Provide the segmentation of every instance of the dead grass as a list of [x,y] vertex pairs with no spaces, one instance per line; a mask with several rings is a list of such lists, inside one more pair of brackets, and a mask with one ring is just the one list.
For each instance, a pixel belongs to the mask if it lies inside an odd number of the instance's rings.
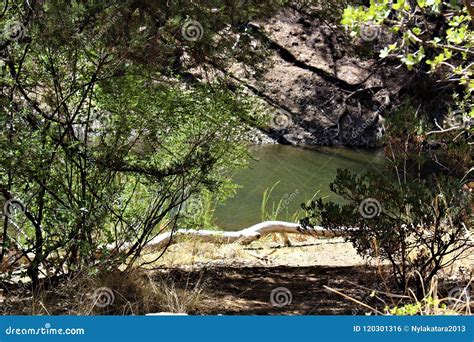
[[[372,312],[366,306],[375,308],[383,313],[386,306],[393,309],[415,302],[424,303],[423,299],[416,299],[398,294],[386,279],[389,269],[373,260],[369,263],[360,258],[350,244],[341,239],[291,238],[292,247],[285,246],[283,240],[274,240],[271,236],[246,246],[236,244],[224,245],[187,241],[171,246],[159,262],[125,272],[120,270],[110,271],[91,270],[66,278],[51,279],[43,284],[43,290],[33,294],[27,285],[19,283],[8,285],[0,283],[0,303],[0,314],[39,315],[61,314],[70,315],[139,315],[159,312],[201,314],[360,314]],[[457,304],[456,310],[470,310],[472,303],[464,304],[461,290],[456,301],[453,290],[467,285],[472,264],[472,255],[463,264],[447,270],[443,277],[446,281],[438,284],[437,298],[447,298],[439,303]],[[292,303],[279,307],[271,304],[270,297],[273,289],[285,286],[292,294]],[[153,260],[158,254],[153,253],[143,256],[141,263]],[[365,304],[357,303],[331,291],[326,286]],[[463,266],[466,270],[466,277],[460,278],[460,270]],[[424,306],[425,314],[428,307]]]
[[[367,263],[357,253],[350,243],[344,242],[343,238],[325,239],[308,236],[294,235],[288,235],[292,246],[285,246],[285,239],[279,234],[271,234],[246,246],[235,244],[217,244],[188,240],[170,246],[162,258],[158,261],[159,265],[169,268],[180,267],[190,268],[208,266],[259,266],[266,265],[309,266],[316,265],[339,266],[348,266],[363,265]],[[141,262],[145,264],[157,258],[159,252],[150,252],[142,256]],[[148,265],[149,268],[156,268],[156,265]]]
[[[392,299],[392,305],[387,305],[382,309],[369,305],[366,300],[360,300],[328,286],[325,286],[326,289],[365,309],[368,314],[384,315],[472,315],[472,309],[474,309],[474,302],[471,301],[470,290],[472,279],[464,280],[465,285],[456,287],[448,291],[446,285],[446,283],[440,284],[438,278],[434,277],[428,289],[423,289],[423,298],[418,298],[414,292],[410,290],[404,295],[383,292],[378,289],[373,289],[370,296],[375,297],[382,295]],[[449,291],[447,296],[440,296],[443,292],[445,293]]]
[[84,272],[68,278],[56,279],[54,283],[43,283],[43,289],[34,293],[26,286],[19,285],[7,287],[2,293],[2,306],[0,310],[0,314],[39,315],[140,315],[159,312],[186,313],[194,311],[204,293],[206,283],[204,277],[185,286],[180,282],[179,287],[171,275],[165,275],[155,276],[149,271],[141,269],[134,269],[126,272],[118,270],[91,274]]

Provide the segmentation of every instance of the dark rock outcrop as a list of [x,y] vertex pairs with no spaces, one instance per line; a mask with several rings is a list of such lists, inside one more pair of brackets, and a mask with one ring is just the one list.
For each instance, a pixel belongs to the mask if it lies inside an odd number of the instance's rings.
[[405,81],[406,73],[383,65],[374,58],[361,58],[357,50],[366,49],[374,51],[378,48],[373,41],[367,42],[360,41],[358,45],[354,45],[352,39],[335,25],[331,26],[324,22],[306,17],[295,10],[286,9],[268,21],[252,25],[254,29],[258,30],[268,38],[266,44],[273,53],[271,57],[271,65],[261,78],[248,78],[244,72],[235,72],[234,75],[275,108],[275,114],[267,132],[281,143],[296,145],[338,145],[368,147],[375,146],[378,138],[383,134],[384,115],[391,107]]

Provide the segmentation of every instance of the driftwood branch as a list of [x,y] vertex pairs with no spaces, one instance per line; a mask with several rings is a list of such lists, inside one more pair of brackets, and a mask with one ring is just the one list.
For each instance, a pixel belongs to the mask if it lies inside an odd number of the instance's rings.
[[299,224],[280,221],[266,221],[239,231],[227,231],[227,232],[212,230],[191,230],[179,229],[172,233],[168,232],[159,235],[150,241],[144,248],[148,250],[160,250],[170,245],[177,243],[184,238],[192,237],[195,240],[220,244],[239,243],[244,244],[248,244],[265,236],[272,233],[293,234],[327,237],[335,237],[334,233],[322,227],[317,226],[309,230],[302,230]]

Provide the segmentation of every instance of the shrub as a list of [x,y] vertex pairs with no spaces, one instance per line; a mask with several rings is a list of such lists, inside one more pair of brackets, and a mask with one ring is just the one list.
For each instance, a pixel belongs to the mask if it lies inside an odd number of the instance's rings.
[[427,283],[441,269],[449,265],[472,245],[467,226],[470,213],[470,201],[472,196],[460,193],[458,183],[447,178],[439,179],[434,183],[430,180],[400,184],[374,173],[370,173],[360,176],[351,174],[346,170],[339,170],[335,180],[331,185],[331,190],[345,199],[349,203],[341,205],[330,202],[325,204],[321,198],[303,208],[313,213],[301,221],[304,228],[309,229],[317,223],[337,233],[346,235],[360,254],[364,256],[377,257],[390,262],[394,277],[399,287],[404,288],[415,271],[419,272]]
[[[466,151],[467,139],[454,140],[449,132],[436,136],[437,140],[432,140],[431,135],[426,134],[425,123],[407,106],[402,106],[387,122],[389,135],[386,139],[385,152],[389,160],[383,170],[369,172],[361,175],[352,174],[346,170],[339,170],[335,180],[330,186],[331,190],[343,198],[346,202],[342,205],[331,202],[325,202],[320,198],[302,207],[310,214],[301,220],[303,229],[309,229],[318,224],[339,234],[345,235],[361,255],[367,257],[378,257],[390,263],[394,279],[401,290],[415,282],[418,291],[435,276],[439,270],[450,265],[474,244],[469,232],[472,226],[472,193],[468,190],[463,190],[463,176],[469,166],[469,146]],[[415,272],[421,274],[422,278],[414,277]],[[444,145],[441,149],[433,146]]]

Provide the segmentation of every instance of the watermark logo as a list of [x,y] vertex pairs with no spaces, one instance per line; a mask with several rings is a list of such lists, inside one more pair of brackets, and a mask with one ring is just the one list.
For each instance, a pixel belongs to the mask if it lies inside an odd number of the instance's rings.
[[448,292],[449,303],[452,305],[455,305],[459,303],[466,303],[470,301],[470,292],[469,288],[465,287],[455,287]]
[[15,212],[19,211],[23,213],[27,210],[26,209],[25,205],[19,200],[14,198],[10,198],[12,199],[7,200],[4,205],[3,208],[3,212],[6,217],[11,218],[14,216]]
[[274,289],[273,289],[270,295],[270,301],[273,306],[280,307],[286,306],[292,303],[292,294],[290,290],[285,287],[278,287]]
[[26,328],[25,327],[19,328],[13,327],[11,326],[5,329],[5,334],[7,335],[20,336],[24,335],[25,336],[30,336],[53,335],[85,335],[85,329],[81,328],[53,328],[50,323],[46,323],[43,327],[36,328],[32,327]]
[[110,288],[105,287],[101,287],[96,289],[93,294],[94,304],[96,306],[102,308],[112,305],[115,301],[115,296],[113,292]]
[[290,124],[291,120],[291,118],[290,113],[282,109],[278,109],[274,114],[271,119],[270,125],[273,129],[280,130],[286,129]]
[[373,218],[379,215],[380,215],[382,209],[381,205],[379,201],[373,198],[366,198],[360,203],[359,207],[359,211],[361,215],[365,218]]
[[359,30],[361,38],[366,41],[372,41],[378,38],[380,34],[381,30],[381,29],[380,25],[377,25],[371,22],[366,22],[368,23],[364,23],[360,26],[360,30]]
[[183,38],[188,41],[194,42],[202,38],[204,31],[203,27],[198,21],[194,20],[187,20],[183,25],[181,29],[181,33]]
[[21,39],[25,36],[26,30],[25,26],[21,23],[17,21],[13,21],[6,24],[3,29],[3,36],[4,40],[17,41]]
[[465,128],[469,128],[470,124],[470,119],[463,111],[459,110],[455,110],[447,116],[445,121],[449,129],[450,128],[456,127]]
[[182,211],[185,216],[199,216],[203,214],[204,212],[204,207],[202,201],[198,198],[190,198],[184,202],[182,206]]

